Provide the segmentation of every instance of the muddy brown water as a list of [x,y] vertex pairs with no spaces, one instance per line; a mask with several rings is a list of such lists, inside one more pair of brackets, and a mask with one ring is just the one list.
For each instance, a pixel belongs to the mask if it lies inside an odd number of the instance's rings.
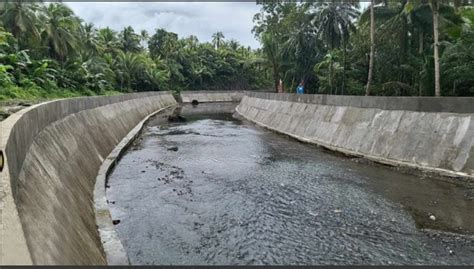
[[166,118],[172,111],[157,115],[145,127],[141,135],[128,150],[109,177],[107,196],[113,219],[121,221],[115,226],[132,264],[222,265],[369,264],[474,264],[474,196],[472,182],[454,183],[449,180],[422,174],[412,174],[331,153],[315,146],[302,143],[232,117],[234,104],[200,104],[196,106],[185,106],[177,112],[188,120],[180,123],[167,123]]

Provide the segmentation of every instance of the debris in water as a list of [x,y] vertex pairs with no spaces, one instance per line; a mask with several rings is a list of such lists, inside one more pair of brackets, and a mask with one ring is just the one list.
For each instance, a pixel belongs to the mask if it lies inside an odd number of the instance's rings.
[[113,225],[116,225],[120,223],[120,220],[114,220],[112,221]]
[[183,117],[179,115],[170,115],[172,116],[168,116],[168,121],[171,122],[186,122],[186,118]]
[[166,149],[169,151],[178,151],[178,147],[177,146],[173,146]]
[[308,211],[309,215],[313,216],[317,216],[320,214],[310,211]]
[[437,218],[433,215],[430,215],[429,218],[433,221],[437,220],[435,219]]
[[335,209],[334,212],[335,213],[340,213],[343,211],[339,209]]

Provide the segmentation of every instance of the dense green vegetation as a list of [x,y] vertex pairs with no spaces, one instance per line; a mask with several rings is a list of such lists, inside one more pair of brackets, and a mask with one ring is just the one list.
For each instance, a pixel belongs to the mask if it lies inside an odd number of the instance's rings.
[[370,95],[435,95],[474,96],[474,10],[469,0],[450,1],[430,0],[372,1],[370,8],[362,10],[358,1],[261,2],[261,12],[255,15],[253,32],[262,45],[261,49],[253,50],[225,37],[222,32],[214,33],[211,42],[200,42],[194,35],[184,38],[160,28],[153,33],[137,32],[130,26],[117,32],[109,28],[98,28],[81,20],[65,4],[19,1],[0,2],[0,100],[49,98],[153,90],[208,90],[219,89],[240,90],[277,88],[281,79],[286,92],[293,92],[298,83],[303,82],[307,93]]
[[[474,96],[474,10],[470,1],[453,1],[423,0],[413,1],[403,0],[401,1],[372,1],[373,12],[371,17],[371,8],[361,11],[358,1],[318,1],[298,3],[262,2],[261,12],[254,17],[255,26],[253,30],[257,38],[261,41],[268,65],[272,73],[275,89],[281,78],[287,91],[293,92],[297,84],[303,81],[307,90],[314,93],[363,95],[367,93],[373,95],[435,95],[437,73],[439,74],[440,95],[465,96]],[[433,22],[438,24],[438,41],[435,40]],[[371,80],[369,79],[370,59],[373,59]],[[373,57],[371,57],[371,31],[373,35]],[[439,63],[439,73],[435,71],[435,63]]]
[[137,91],[162,90],[237,89],[242,90],[264,87],[266,79],[261,78],[263,68],[258,52],[242,46],[235,40],[226,41],[222,33],[214,34],[212,43],[200,43],[195,36],[180,38],[175,34],[159,28],[155,33],[149,34],[145,31],[137,32],[131,27],[127,27],[118,33],[109,28],[96,29],[92,24],[85,23],[65,5],[61,3],[43,3],[18,0],[0,3],[0,100],[13,98],[26,99],[62,97]]

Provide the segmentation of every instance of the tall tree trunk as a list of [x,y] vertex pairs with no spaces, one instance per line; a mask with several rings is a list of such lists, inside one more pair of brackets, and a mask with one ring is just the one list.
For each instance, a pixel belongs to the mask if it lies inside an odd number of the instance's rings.
[[422,29],[420,27],[419,34],[419,47],[418,51],[421,56],[423,54],[424,46],[424,34]]
[[[421,28],[419,28],[418,37],[418,51],[419,55],[423,56],[424,46],[424,36],[423,29]],[[419,88],[419,96],[422,96],[422,90],[423,88],[422,83],[421,76],[418,76]],[[422,68],[423,70],[423,67]]]
[[[400,41],[400,51],[401,49],[400,58],[400,65],[404,65],[407,63],[408,53],[408,42],[409,44],[408,37],[408,19],[407,17],[404,13],[401,18],[401,22]],[[401,76],[399,80],[406,83],[408,79],[409,75],[407,73],[405,68],[403,68],[401,74]],[[401,14],[407,3],[407,0],[403,0],[402,3],[402,7]]]
[[333,61],[331,60],[329,71],[329,75],[330,89],[330,94],[333,94],[334,81],[333,66]]
[[296,87],[294,87],[296,83],[295,84],[295,79],[294,75],[292,79],[291,88],[289,89],[289,93],[291,93],[294,89]]
[[[403,15],[401,19],[401,28],[402,28],[400,32],[400,47],[401,51],[400,60],[401,64],[405,64],[406,62],[408,51],[408,20],[406,15]],[[403,0],[402,3],[402,12],[407,2],[407,0]]]
[[345,86],[346,76],[346,43],[344,39],[343,48],[343,65],[342,82],[341,95],[344,95]]
[[279,81],[278,72],[276,66],[277,65],[274,65],[273,70],[273,76],[274,82],[275,92],[278,93]]
[[370,90],[373,73],[374,58],[375,50],[375,44],[374,40],[375,30],[374,7],[375,1],[371,0],[370,11],[370,52],[368,76],[366,88],[366,94],[364,95],[369,96],[370,94]]
[[433,26],[434,48],[434,55],[435,75],[435,96],[441,96],[440,87],[440,73],[439,52],[439,4],[438,0],[431,0],[430,5],[432,10],[433,20]]

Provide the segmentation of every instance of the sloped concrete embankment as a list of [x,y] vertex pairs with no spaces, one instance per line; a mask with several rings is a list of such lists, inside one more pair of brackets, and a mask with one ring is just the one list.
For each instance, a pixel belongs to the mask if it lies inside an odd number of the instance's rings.
[[183,103],[192,103],[195,99],[198,103],[219,102],[240,102],[244,94],[244,91],[183,91],[180,95]]
[[433,171],[441,174],[474,177],[474,98],[390,97],[338,96],[312,95],[302,95],[246,92],[241,102],[236,109],[237,113],[247,119],[260,125],[303,141],[320,145],[336,151],[363,157],[383,163],[408,166]]
[[0,194],[1,218],[0,241],[1,247],[0,264],[105,264],[106,260],[95,221],[94,202],[93,196],[95,180],[101,163],[122,139],[144,118],[154,111],[177,104],[171,93],[158,93],[154,92],[105,97],[90,97],[59,100],[36,105],[12,115],[1,123],[1,136],[0,147],[6,154],[6,165],[1,173],[2,178]]

